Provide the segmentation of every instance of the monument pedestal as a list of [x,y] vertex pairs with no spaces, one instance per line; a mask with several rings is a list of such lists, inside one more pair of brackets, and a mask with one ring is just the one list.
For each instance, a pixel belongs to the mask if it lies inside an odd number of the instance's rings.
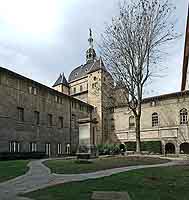
[[79,143],[78,147],[77,152],[76,154],[78,159],[90,159],[98,157],[98,152],[95,143],[95,123],[89,119],[82,119],[80,120],[79,121]]

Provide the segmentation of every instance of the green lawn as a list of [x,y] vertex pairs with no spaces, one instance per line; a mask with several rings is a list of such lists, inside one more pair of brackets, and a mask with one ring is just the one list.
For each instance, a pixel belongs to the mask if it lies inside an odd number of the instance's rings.
[[99,158],[94,160],[90,163],[86,163],[84,164],[78,163],[74,160],[52,160],[44,162],[45,165],[51,169],[53,173],[64,174],[75,174],[93,172],[101,170],[115,168],[127,166],[138,165],[144,165],[162,163],[168,162],[168,160],[156,158],[131,156],[127,157],[119,156],[120,157],[115,157]]
[[79,200],[90,200],[93,191],[128,191],[132,199],[133,200],[189,200],[189,188],[188,190],[189,182],[189,166],[178,166],[176,167],[167,167],[135,170],[133,171],[121,173],[109,177],[101,178],[94,180],[90,180],[79,182],[75,182],[62,184],[27,194],[27,196],[32,198],[36,200],[70,200],[74,199]]
[[3,182],[10,179],[14,178],[23,174],[26,173],[26,172],[28,169],[27,165],[29,161],[25,160],[17,160],[15,161],[0,161],[0,182]]

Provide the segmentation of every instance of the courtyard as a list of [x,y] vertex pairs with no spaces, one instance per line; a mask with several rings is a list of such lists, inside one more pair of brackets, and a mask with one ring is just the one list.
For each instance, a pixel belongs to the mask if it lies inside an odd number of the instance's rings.
[[[128,192],[132,200],[145,199],[168,199],[187,199],[189,196],[187,189],[187,185],[189,181],[188,166],[188,161],[181,159],[177,160],[146,156],[115,156],[111,157],[101,157],[95,160],[82,162],[78,161],[74,158],[51,159],[24,161],[1,161],[1,180],[4,181],[0,183],[0,199],[5,200],[16,199],[30,199],[37,200],[52,199],[56,200],[63,199],[76,199],[89,200],[94,191],[115,191]],[[6,174],[7,168],[10,173],[8,178],[2,176]]]
[[26,196],[30,197],[37,200],[52,200],[50,199],[58,200],[62,199],[67,200],[73,199],[82,200],[90,200],[93,191],[127,191],[129,194],[132,200],[139,200],[143,199],[148,200],[154,199],[152,200],[177,200],[175,199],[184,200],[189,200],[189,192],[188,188],[189,178],[189,166],[176,166],[174,167],[155,168],[147,169],[142,169],[126,172],[121,173],[108,177],[101,178],[94,180],[89,180],[78,182],[74,182],[62,184],[27,194]]

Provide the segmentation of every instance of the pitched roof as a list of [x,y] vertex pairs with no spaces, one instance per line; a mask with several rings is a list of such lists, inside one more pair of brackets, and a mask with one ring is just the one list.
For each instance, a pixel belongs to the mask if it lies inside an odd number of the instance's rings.
[[185,43],[184,54],[183,63],[182,76],[181,91],[185,90],[187,77],[188,66],[189,54],[189,6],[188,8],[188,12],[187,23],[186,28]]
[[96,60],[93,62],[87,62],[87,63],[76,68],[70,73],[68,81],[71,82],[75,81],[86,76],[87,74],[91,73],[100,69],[104,69],[102,70],[106,71],[106,69],[102,60],[102,58],[101,58],[97,60]]
[[160,96],[155,96],[144,98],[142,101],[142,103],[147,103],[152,101],[161,100],[165,100],[167,99],[180,97],[187,96],[189,95],[189,90],[186,90],[184,91],[171,93],[159,95]]
[[65,86],[69,87],[69,85],[64,75],[64,73],[62,73],[62,75],[61,73],[59,77],[53,86],[54,87],[61,84],[65,85]]

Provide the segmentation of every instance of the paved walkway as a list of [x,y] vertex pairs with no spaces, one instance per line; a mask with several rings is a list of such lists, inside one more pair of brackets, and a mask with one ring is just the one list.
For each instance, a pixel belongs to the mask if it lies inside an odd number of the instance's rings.
[[40,189],[50,186],[62,183],[70,182],[75,181],[80,181],[90,179],[94,179],[98,178],[112,175],[117,173],[129,171],[136,169],[148,168],[157,167],[163,167],[168,166],[181,165],[185,163],[187,161],[179,161],[179,160],[166,163],[162,164],[148,165],[132,166],[113,169],[104,170],[91,173],[79,174],[71,174],[67,175],[61,174],[57,174],[51,173],[50,169],[43,165],[42,162],[46,160],[37,160],[35,161],[31,161],[29,164],[30,169],[29,170],[26,174],[18,177],[14,179],[1,183],[0,184],[0,200],[30,200],[27,198],[18,197],[19,194],[22,194]]

